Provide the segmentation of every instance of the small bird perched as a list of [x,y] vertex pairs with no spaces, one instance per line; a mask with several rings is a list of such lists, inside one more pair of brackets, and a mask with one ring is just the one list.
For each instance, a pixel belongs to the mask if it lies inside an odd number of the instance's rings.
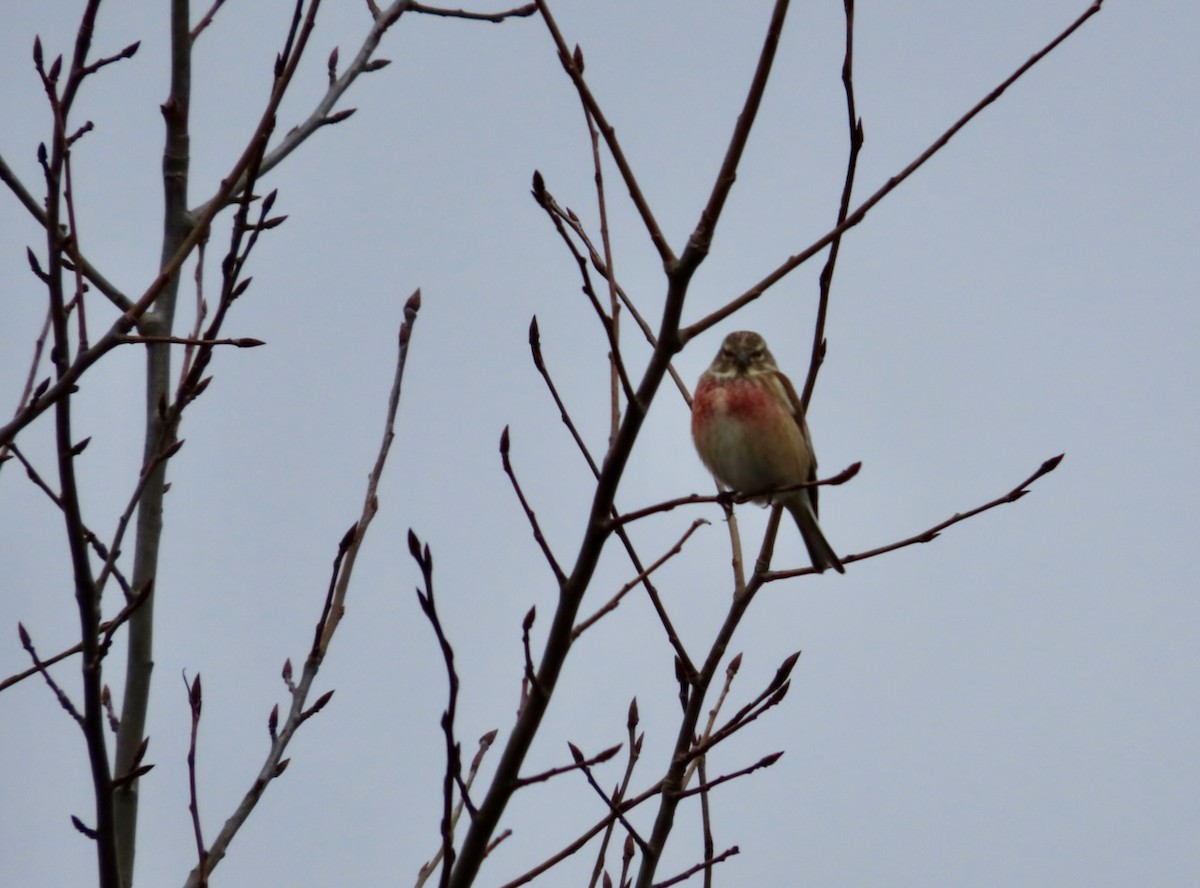
[[741,330],[728,334],[713,362],[699,380],[693,397],[691,433],[700,459],[720,483],[739,493],[764,493],[755,502],[778,502],[793,515],[814,566],[819,572],[831,567],[843,574],[845,568],[819,528],[816,486],[772,495],[771,490],[815,480],[817,463],[799,397],[789,379],[780,371],[761,334]]

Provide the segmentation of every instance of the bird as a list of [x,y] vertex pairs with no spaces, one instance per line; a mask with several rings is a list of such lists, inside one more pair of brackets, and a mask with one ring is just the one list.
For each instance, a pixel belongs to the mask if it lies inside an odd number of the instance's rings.
[[776,494],[773,490],[815,480],[817,464],[801,402],[791,381],[780,371],[762,335],[750,330],[728,333],[711,365],[701,376],[694,392],[691,419],[692,437],[700,459],[718,482],[737,493],[752,494],[755,502],[781,504],[795,520],[814,567],[819,572],[832,568],[842,574],[846,569],[818,525],[818,498],[816,486]]

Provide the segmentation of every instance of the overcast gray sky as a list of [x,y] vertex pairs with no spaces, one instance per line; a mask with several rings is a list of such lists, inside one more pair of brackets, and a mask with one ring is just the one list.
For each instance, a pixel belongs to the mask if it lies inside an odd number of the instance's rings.
[[[839,553],[865,552],[1002,494],[1057,452],[1067,457],[1028,497],[951,529],[934,543],[764,590],[730,647],[745,654],[734,701],[751,699],[790,652],[803,649],[786,702],[711,756],[714,777],[783,748],[781,761],[713,795],[715,843],[742,849],[718,869],[717,885],[1192,885],[1200,883],[1200,599],[1197,588],[1197,185],[1200,7],[1166,0],[1115,0],[867,217],[844,241],[810,423],[825,474],[862,460],[860,476],[822,494],[822,526]],[[572,561],[590,503],[590,477],[528,357],[527,324],[537,314],[547,362],[593,451],[607,436],[605,343],[569,256],[528,193],[532,170],[596,232],[590,150],[577,99],[537,18],[494,26],[410,16],[389,33],[379,53],[394,64],[361,80],[343,103],[359,113],[317,135],[268,178],[289,221],[263,238],[225,332],[267,340],[267,348],[219,353],[212,387],[187,413],[172,477],[157,602],[156,664],[138,859],[139,885],[181,885],[194,860],[184,767],[189,721],[181,670],[205,681],[199,768],[205,832],[215,834],[260,767],[283,660],[303,661],[338,540],[355,518],[380,433],[403,301],[419,285],[425,297],[412,345],[395,447],[343,621],[316,689],[338,689],[328,708],[299,731],[288,773],[273,785],[213,878],[221,886],[409,884],[438,844],[445,671],[412,590],[420,578],[404,543],[410,526],[434,549],[438,597],[462,678],[459,730],[469,757],[479,734],[510,728],[520,692],[522,615],[538,606],[537,644],[557,593],[498,461],[498,435],[510,425],[513,463],[561,561]],[[555,5],[566,39],[583,45],[589,78],[672,245],[680,250],[706,198],[756,61],[770,5],[645,1]],[[685,323],[723,304],[832,226],[846,156],[839,2],[793,8],[771,83],[711,255],[693,282]],[[856,50],[858,107],[867,132],[855,195],[866,197],[1087,6],[1084,0],[860,4]],[[165,9],[109,0],[99,17],[97,55],[142,40],[138,55],[89,81],[76,113],[96,126],[74,152],[80,239],[90,259],[126,292],[140,292],[156,271],[161,211],[161,103],[167,94]],[[83,740],[41,681],[27,681],[0,696],[0,885],[87,885],[95,855],[67,818],[92,812]],[[592,752],[623,740],[627,704],[637,696],[647,737],[635,786],[645,788],[666,768],[678,714],[671,651],[644,596],[634,595],[575,648],[526,771],[569,762],[566,740]],[[241,149],[260,111],[291,4],[230,2],[196,46],[191,203],[208,198]],[[50,503],[11,464],[0,475],[0,677],[27,666],[14,625],[23,620],[44,654],[71,644],[77,627],[60,518]],[[98,528],[112,528],[139,468],[141,352],[129,349],[96,366],[76,399],[86,517]],[[0,7],[0,153],[36,192],[49,117],[29,56],[35,33],[51,56],[69,49],[79,4],[7,0]],[[705,651],[729,604],[728,545],[716,506],[675,511],[635,525],[634,539],[651,562],[699,515],[712,519],[658,578],[688,648]],[[0,194],[0,406],[15,407],[45,307],[24,252],[45,243],[23,207]],[[517,795],[480,884],[496,885],[526,869],[604,814],[582,779],[571,776]],[[731,329],[762,330],[785,372],[804,376],[820,265],[810,263],[740,314],[696,340],[675,362],[690,385]],[[624,509],[712,488],[690,445],[686,405],[663,389],[617,496]],[[281,132],[306,115],[323,91],[328,49],[349,58],[369,25],[363,3],[329,3],[280,119]],[[617,275],[647,316],[658,317],[662,271],[611,165],[607,166]],[[664,878],[699,859],[698,827],[688,808],[659,871]],[[584,610],[588,613],[634,573],[617,549],[607,552]],[[46,416],[20,439],[50,475],[52,426]],[[594,857],[586,850],[544,882],[579,886]],[[804,563],[799,536],[783,528],[776,566]],[[743,536],[757,540],[767,513],[741,507]],[[634,372],[649,353],[626,328]],[[107,680],[118,689],[125,654],[115,652]],[[597,772],[603,786],[619,780],[620,759]],[[55,671],[75,691],[75,665]]]

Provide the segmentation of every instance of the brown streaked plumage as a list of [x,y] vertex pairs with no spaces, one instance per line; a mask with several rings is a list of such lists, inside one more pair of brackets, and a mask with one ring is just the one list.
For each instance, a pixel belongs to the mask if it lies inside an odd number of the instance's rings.
[[815,480],[817,463],[799,397],[790,381],[778,368],[762,336],[749,330],[729,333],[708,370],[701,376],[693,396],[692,435],[700,459],[720,483],[739,493],[762,494],[755,502],[780,502],[795,519],[815,569],[822,571],[830,567],[844,573],[841,561],[824,536],[817,521],[818,500],[816,487],[772,495],[771,490]]

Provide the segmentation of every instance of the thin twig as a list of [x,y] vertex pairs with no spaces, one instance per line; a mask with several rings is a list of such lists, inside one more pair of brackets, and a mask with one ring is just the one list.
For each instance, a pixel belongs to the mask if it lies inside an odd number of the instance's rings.
[[[579,218],[571,211],[560,206],[548,190],[545,195],[548,207],[561,222],[573,231],[587,249],[590,262],[600,275],[609,280],[619,300],[635,321],[651,348],[657,348],[657,338],[653,330],[625,291],[610,273],[604,260],[588,235]],[[690,408],[691,404],[691,394],[672,363],[667,369],[681,395]]]
[[720,308],[681,330],[680,337],[685,342],[715,325],[759,297],[778,281],[829,245],[846,231],[860,224],[871,209],[935,155],[962,129],[1035,65],[1060,45],[1102,8],[1103,0],[1095,0],[1091,6],[1069,26],[1038,51],[954,123],[911,162],[847,215],[845,221],[836,226],[800,252],[792,256],[747,291]]
[[504,11],[495,13],[485,13],[429,6],[415,2],[410,2],[406,5],[412,12],[444,17],[499,23],[511,18],[532,16],[537,10],[537,3],[530,3]]
[[199,888],[206,888],[208,881],[208,853],[204,843],[199,812],[196,772],[196,756],[198,729],[201,715],[202,699],[201,679],[199,673],[189,686],[184,673],[184,682],[188,692],[188,697],[191,714],[191,726],[187,762],[189,789],[189,807],[198,859],[197,867]]
[[535,540],[538,544],[560,587],[566,582],[566,576],[555,558],[541,529],[535,513],[528,502],[513,471],[509,455],[510,445],[509,429],[506,425],[502,433],[499,448],[502,460],[503,469],[511,483],[532,530]]
[[[145,590],[132,597],[114,618],[99,625],[99,632],[104,639],[100,646],[102,650],[107,648],[116,629],[125,623],[133,612],[148,596],[150,590]],[[35,666],[0,680],[0,692],[40,672],[39,666]],[[62,660],[81,652],[84,645],[80,642],[71,647],[41,661],[41,666],[46,667],[53,665]]]
[[[957,513],[944,521],[909,537],[880,547],[844,557],[843,563],[866,560],[886,553],[917,544],[931,542],[938,537],[943,530],[977,515],[1002,505],[1014,502],[1030,492],[1028,488],[1035,481],[1057,468],[1066,454],[1060,454],[1043,462],[1041,466],[1025,480],[1008,492],[988,502],[962,513]],[[767,572],[763,577],[764,582],[772,582],[816,572],[811,567],[791,570]]]
[[576,757],[577,749],[570,743],[575,760],[572,764],[554,767],[517,780],[512,788],[517,789],[538,783],[545,782],[557,776],[586,768],[609,760],[619,752],[623,744],[614,745],[589,758],[583,758],[581,754]]
[[[628,790],[636,764],[640,756],[644,734],[638,734],[639,713],[636,697],[629,706],[627,721],[627,738],[629,753],[624,774],[611,799],[612,805],[618,810]],[[594,888],[601,875],[608,846],[617,822],[615,816],[609,823],[602,838],[588,888]],[[623,869],[627,869],[632,856],[633,840],[632,834],[626,834]],[[620,884],[625,884],[623,875]]]
[[742,504],[760,499],[765,495],[775,495],[818,486],[834,486],[843,484],[856,476],[861,469],[861,462],[855,462],[837,474],[826,478],[803,482],[758,492],[742,493],[723,491],[714,495],[693,494],[668,500],[630,512],[623,513],[613,521],[615,525],[624,525],[652,515],[670,511],[681,506],[710,503],[727,504]]
[[[400,328],[398,354],[379,453],[369,479],[361,516],[352,529],[351,539],[345,544],[344,560],[335,571],[336,581],[331,582],[332,594],[327,596],[314,635],[314,642],[299,682],[292,682],[290,660],[285,669],[285,680],[292,698],[290,710],[284,723],[273,736],[271,746],[257,777],[210,846],[207,863],[209,872],[223,859],[228,847],[260,800],[270,782],[282,774],[288,761],[282,757],[298,727],[328,702],[331,692],[327,692],[310,708],[305,707],[307,698],[344,611],[344,603],[356,555],[360,549],[371,520],[378,508],[377,489],[395,433],[394,429],[410,339],[420,305],[419,289],[406,302],[404,311],[405,319]],[[193,869],[184,888],[198,888],[199,873]]]
[[[614,529],[635,569],[642,578],[642,583],[671,645],[689,672],[695,671],[692,663],[654,585],[651,581],[631,540],[624,528],[617,524]],[[535,315],[530,325],[529,340],[534,362],[560,412],[561,419],[567,427],[596,479],[601,479],[600,470],[577,429],[547,369],[540,347],[540,336]],[[610,509],[610,516],[615,521],[620,517],[615,503]]]
[[696,519],[673,546],[658,559],[621,587],[615,595],[590,616],[577,624],[572,633],[572,638],[576,639],[601,618],[616,608],[627,593],[640,584],[670,559],[679,554],[689,537],[700,527],[708,523],[705,519]]
[[734,845],[715,857],[706,860],[665,881],[654,883],[653,888],[666,888],[683,882],[702,870],[707,870],[731,857],[740,853],[739,847]]
[[69,698],[49,673],[47,669],[47,664],[40,660],[33,645],[30,635],[22,623],[18,623],[18,634],[23,647],[29,655],[34,665],[33,667],[36,673],[42,676],[62,707],[72,718],[82,730],[87,731],[87,725],[84,718]]
[[[469,792],[484,757],[488,750],[495,741],[498,731],[494,729],[480,738],[479,747],[471,763],[466,781],[461,788],[461,796],[452,816],[452,832],[459,819],[465,806],[474,817],[474,806],[470,803]],[[433,858],[421,866],[414,888],[421,888],[442,858],[444,851],[443,845],[439,841],[439,847]]]
[[120,344],[144,344],[155,343],[210,347],[225,345],[240,348],[252,348],[265,345],[264,341],[255,338],[247,337],[212,339],[200,337],[186,337],[170,335],[124,335],[117,338]]
[[777,752],[765,756],[753,764],[733,772],[724,775],[690,789],[685,790],[679,795],[684,798],[699,794],[704,796],[712,789],[724,783],[740,778],[760,769],[772,766],[783,756],[784,752]]
[[[846,102],[849,136],[849,146],[846,172],[836,220],[837,225],[844,223],[848,214],[858,161],[864,138],[862,121],[857,114],[853,82],[854,0],[844,0],[845,24],[845,47],[842,71],[842,79]],[[819,296],[809,368],[800,398],[800,413],[806,413],[814,389],[816,378],[827,351],[825,329],[833,276],[841,245],[841,234],[830,243],[830,249],[819,279]]]
[[208,11],[204,15],[192,29],[189,36],[192,43],[196,41],[199,36],[212,22],[216,13],[226,1],[224,0],[214,0]]
[[448,703],[440,721],[445,743],[445,756],[446,760],[442,791],[441,849],[440,854],[442,865],[440,885],[445,888],[448,884],[455,857],[454,847],[453,816],[455,787],[460,783],[461,762],[460,747],[455,738],[454,728],[459,687],[459,679],[454,666],[454,653],[437,612],[433,581],[433,559],[428,543],[422,546],[415,533],[410,529],[408,535],[409,552],[420,568],[424,590],[418,588],[417,595],[421,609],[433,628],[444,662],[448,680]]
[[645,841],[620,810],[618,802],[609,796],[599,785],[591,772],[590,766],[580,751],[573,743],[568,743],[572,754],[589,784],[605,803],[611,814],[615,817],[644,852],[646,847]]
[[615,130],[609,122],[583,78],[582,71],[557,25],[545,0],[538,0],[537,6],[558,50],[560,62],[573,83],[582,101],[601,132],[650,238],[656,248],[665,267],[674,266],[677,260],[655,218],[616,136]]

